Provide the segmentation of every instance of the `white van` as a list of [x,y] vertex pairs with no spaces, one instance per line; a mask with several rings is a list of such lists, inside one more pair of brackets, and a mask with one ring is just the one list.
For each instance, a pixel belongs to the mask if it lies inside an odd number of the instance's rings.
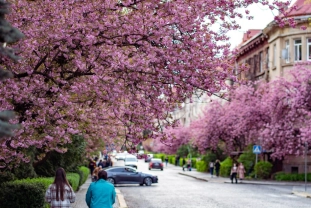
[[138,162],[137,158],[133,155],[126,155],[124,161],[124,165],[127,166],[133,167],[137,169],[138,163]]

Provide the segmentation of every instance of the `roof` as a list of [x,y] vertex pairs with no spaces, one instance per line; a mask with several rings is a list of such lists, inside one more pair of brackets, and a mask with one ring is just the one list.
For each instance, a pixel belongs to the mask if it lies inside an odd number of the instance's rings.
[[254,36],[255,35],[256,35],[261,32],[261,29],[250,29],[245,33],[244,33],[242,42],[244,42],[248,40]]
[[309,0],[298,0],[292,5],[297,7],[297,9],[293,9],[288,15],[288,17],[298,16],[311,14],[311,1]]

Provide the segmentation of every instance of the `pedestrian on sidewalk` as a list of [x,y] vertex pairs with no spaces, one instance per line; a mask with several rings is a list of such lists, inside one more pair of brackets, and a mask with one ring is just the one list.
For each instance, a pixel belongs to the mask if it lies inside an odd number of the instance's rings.
[[243,179],[244,179],[245,174],[246,170],[245,172],[245,168],[243,164],[244,163],[240,163],[237,170],[239,179],[241,184]]
[[191,159],[188,159],[187,162],[187,167],[188,171],[191,171]]
[[99,168],[101,167],[96,167],[93,172],[92,178],[92,182],[99,180],[98,179],[98,174],[101,169]]
[[91,183],[87,191],[86,196],[86,202],[89,208],[104,208],[102,207],[108,208],[112,208],[115,201],[116,194],[114,185],[113,185],[109,182],[105,181],[107,180],[107,173],[105,170],[101,170],[98,174],[99,179],[95,182]]
[[76,196],[66,177],[66,174],[64,169],[63,168],[59,168],[56,170],[54,182],[48,188],[45,195],[45,201],[50,204],[50,208],[66,208],[71,207],[70,204],[75,202]]
[[234,179],[235,179],[235,183],[237,183],[237,168],[236,163],[234,163],[232,168],[231,169],[230,176],[231,182],[232,184]]
[[220,165],[221,167],[220,161],[217,159],[215,163],[215,166],[216,176],[219,177]]
[[209,164],[209,168],[211,176],[212,177],[213,177],[214,167],[214,162],[212,161],[211,160]]
[[88,168],[89,166],[91,177],[93,174],[93,172],[96,166],[96,162],[92,159],[90,157]]
[[165,159],[165,163],[167,168],[168,161],[168,157],[166,155]]

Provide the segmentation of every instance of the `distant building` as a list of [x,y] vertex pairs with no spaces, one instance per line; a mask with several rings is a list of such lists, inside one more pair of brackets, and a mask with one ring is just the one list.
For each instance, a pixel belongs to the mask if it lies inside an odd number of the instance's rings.
[[[280,77],[286,76],[286,72],[293,67],[296,62],[311,61],[311,3],[304,0],[297,0],[293,6],[297,6],[297,10],[291,11],[288,15],[288,17],[293,17],[298,24],[296,28],[286,26],[282,28],[274,21],[270,22],[266,27],[260,30],[249,30],[244,36],[241,44],[238,46],[239,52],[237,59],[237,65],[246,63],[250,66],[250,70],[246,72],[242,72],[239,78],[251,80],[256,80],[265,79],[266,81],[270,81]],[[299,29],[302,26],[307,26],[306,30]]]
[[[297,27],[295,28],[288,26],[281,28],[274,20],[268,24],[265,28],[259,30],[257,29],[249,30],[244,36],[241,44],[237,48],[239,51],[236,62],[238,67],[241,64],[247,64],[251,67],[249,71],[239,73],[239,78],[249,80],[261,80],[270,81],[280,77],[286,77],[286,72],[292,68],[296,62],[311,61],[311,1],[298,0],[292,5],[297,7],[297,10],[291,11],[288,15],[288,17],[293,17],[297,23]],[[286,156],[283,161],[274,162],[274,172],[281,171],[295,173],[304,173],[304,161],[302,157],[294,156]],[[302,30],[300,26],[306,26],[307,30]],[[308,172],[311,172],[311,167],[309,164],[308,168]],[[310,161],[311,157],[308,155],[308,161]],[[269,160],[268,155],[265,155],[267,160]]]

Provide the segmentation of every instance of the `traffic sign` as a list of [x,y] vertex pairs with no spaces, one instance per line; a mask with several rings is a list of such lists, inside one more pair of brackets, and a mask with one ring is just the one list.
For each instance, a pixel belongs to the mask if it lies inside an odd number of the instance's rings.
[[257,145],[254,145],[253,148],[253,153],[256,154],[260,154],[262,149],[261,146]]

